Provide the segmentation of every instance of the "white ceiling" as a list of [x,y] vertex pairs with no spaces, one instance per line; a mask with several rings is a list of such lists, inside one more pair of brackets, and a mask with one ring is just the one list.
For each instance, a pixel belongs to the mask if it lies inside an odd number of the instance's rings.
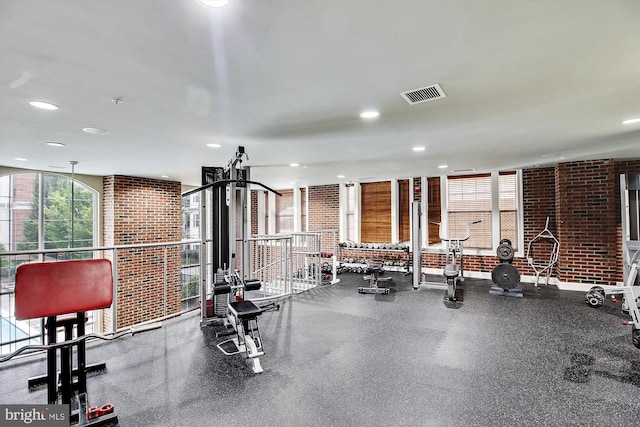
[[[417,176],[433,176],[465,169],[486,171],[598,158],[640,158],[640,124],[622,125],[624,119],[640,116],[640,0],[233,0],[223,9],[207,9],[194,0],[0,0],[0,166],[70,172],[69,160],[77,160],[76,173],[95,175],[118,174],[159,178],[163,175],[187,185],[199,185],[201,166],[225,166],[238,146],[246,146],[253,179],[277,188],[340,182],[339,174],[352,181]],[[398,93],[438,83],[448,97],[411,106]],[[27,103],[35,98],[60,105],[59,111],[36,110]],[[379,109],[379,119],[366,122],[357,117],[361,109]],[[91,135],[81,131],[85,126],[109,130],[109,135]],[[63,142],[64,148],[47,147],[46,141]],[[221,149],[207,148],[206,143],[221,143]],[[412,146],[426,146],[422,153],[412,152]]]

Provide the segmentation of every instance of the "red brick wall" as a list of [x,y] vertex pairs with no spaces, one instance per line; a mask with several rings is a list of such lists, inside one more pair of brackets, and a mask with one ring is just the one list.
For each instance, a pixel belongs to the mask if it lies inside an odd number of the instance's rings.
[[[104,245],[122,245],[180,241],[181,237],[181,187],[179,182],[166,181],[116,175],[105,177],[103,181],[104,201]],[[167,312],[164,311],[165,297],[165,258],[164,247],[154,248],[122,249],[118,251],[117,327],[120,328],[180,311],[180,250],[176,247],[169,248],[166,255],[166,296]]]
[[[529,169],[523,170],[523,190],[524,245],[522,252],[524,256],[528,244],[545,226],[546,218],[549,217],[549,229],[560,241],[559,263],[553,276],[564,282],[613,284],[622,280],[619,175],[623,173],[640,173],[640,160],[625,161],[597,160],[593,161],[563,163],[554,167]],[[309,229],[313,231],[323,229],[337,229],[339,225],[339,185],[309,187]],[[490,273],[499,262],[496,254],[485,256],[465,255],[465,270]],[[406,254],[387,251],[359,251],[355,249],[343,249],[343,257],[359,259],[376,257],[387,260],[402,261],[406,259]],[[445,254],[423,253],[423,267],[438,268],[444,265]],[[531,276],[535,274],[524,257],[514,258],[513,263],[522,275]],[[542,251],[542,256],[535,259],[544,259],[551,247],[539,242],[533,248]],[[414,181],[414,192],[420,188],[417,177]]]
[[318,231],[326,229],[339,229],[339,184],[314,186],[308,188],[309,193],[308,197],[309,203],[308,209],[309,213],[309,231]]
[[[554,168],[542,168],[523,170],[523,192],[524,246],[522,250],[524,255],[528,244],[544,227],[549,216],[549,229],[560,241],[559,261],[555,276],[564,282],[613,284],[622,280],[619,175],[623,173],[640,173],[640,160],[614,162],[609,159],[583,162],[563,163]],[[490,273],[499,261],[495,255],[485,256],[465,255],[465,270]],[[445,254],[423,253],[423,267],[438,268],[444,264]],[[524,257],[518,257],[513,262],[522,275],[531,276],[535,274]],[[544,253],[539,259],[544,259],[552,247],[543,242],[534,244],[534,248]],[[366,257],[367,253],[350,250],[348,257]],[[395,259],[397,255],[380,253],[375,255],[385,259]]]
[[619,214],[615,208],[619,195],[616,191],[616,181],[615,168],[613,160],[596,160],[591,161],[563,163],[556,165],[556,203],[558,238],[561,242],[558,265],[559,279],[564,282],[613,284],[620,279],[617,259],[618,249],[617,240],[618,229],[617,225]]
[[[339,207],[340,203],[339,198],[339,184],[315,186],[308,187],[308,231],[312,232],[324,230],[338,230],[340,226],[339,215]],[[333,252],[335,244],[333,241],[327,241],[327,236],[323,236],[323,240],[321,246],[321,251],[328,252]]]
[[258,235],[258,196],[257,192],[254,190],[250,192],[250,199],[251,219],[251,223],[249,226],[251,235]]
[[[521,252],[525,255],[529,242],[537,236],[544,228],[548,216],[549,220],[549,230],[558,238],[556,222],[555,167],[544,168],[530,169],[523,170],[523,206],[524,246]],[[553,246],[552,242],[544,239],[540,239],[533,242],[531,254],[537,260],[549,260]],[[515,258],[514,263],[522,275],[534,276],[535,272],[528,264],[526,258]]]

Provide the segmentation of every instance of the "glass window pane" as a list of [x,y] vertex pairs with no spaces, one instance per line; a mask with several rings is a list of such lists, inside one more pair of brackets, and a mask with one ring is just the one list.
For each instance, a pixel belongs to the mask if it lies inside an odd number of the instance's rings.
[[515,172],[508,172],[499,174],[499,197],[500,219],[500,239],[509,239],[512,243],[513,248],[517,250],[518,235],[517,234],[517,209],[518,205],[517,188],[517,176]]
[[347,185],[345,188],[347,199],[347,210],[346,214],[347,218],[346,224],[347,230],[346,236],[347,240],[352,241],[356,240],[355,208],[355,185]]
[[472,226],[469,240],[465,243],[465,247],[485,249],[492,249],[492,204],[491,175],[487,175],[455,177],[447,178],[447,192],[449,211],[449,224],[448,237],[453,238],[466,238],[468,222],[482,221]]
[[39,174],[33,173],[21,173],[12,175],[9,178],[11,182],[11,193],[9,229],[10,237],[10,250],[33,250],[38,249],[38,204],[39,182]]
[[46,249],[82,247],[92,246],[93,238],[93,195],[85,186],[77,182],[73,182],[67,177],[49,174],[44,174],[44,195],[43,199],[44,207],[44,245]]
[[290,233],[294,231],[294,217],[293,194],[293,190],[281,190],[282,196],[276,197],[276,233]]

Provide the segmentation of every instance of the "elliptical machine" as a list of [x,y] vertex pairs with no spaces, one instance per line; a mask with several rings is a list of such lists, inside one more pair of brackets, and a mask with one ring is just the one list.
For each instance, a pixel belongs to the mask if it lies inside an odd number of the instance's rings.
[[459,300],[456,294],[458,283],[464,281],[464,264],[463,243],[469,239],[471,231],[471,226],[482,221],[475,221],[467,222],[466,227],[466,235],[462,237],[452,237],[444,235],[442,224],[434,222],[432,223],[439,226],[439,237],[446,244],[445,249],[446,254],[445,261],[445,266],[443,270],[444,282],[431,282],[423,281],[421,255],[421,209],[419,203],[413,203],[413,210],[414,225],[413,234],[413,288],[417,290],[422,286],[431,289],[442,289],[446,290],[445,299],[451,302],[455,302]]
[[[448,237],[443,235],[443,230],[442,223],[432,223],[439,226],[439,236],[442,241],[446,243],[446,249],[445,266],[443,270],[443,275],[445,279],[447,292],[445,296],[449,301],[457,301],[456,292],[458,283],[464,281],[464,264],[463,243],[470,238],[471,225],[479,223],[482,221],[474,221],[466,223],[466,234],[462,237]],[[441,284],[425,282],[423,284],[428,288],[444,288]]]

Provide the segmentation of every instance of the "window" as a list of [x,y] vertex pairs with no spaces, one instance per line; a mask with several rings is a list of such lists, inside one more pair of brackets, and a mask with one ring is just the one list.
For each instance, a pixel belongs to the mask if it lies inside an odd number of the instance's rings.
[[258,235],[285,234],[307,230],[307,204],[308,193],[307,188],[297,188],[288,190],[279,190],[282,196],[278,196],[273,193],[261,190],[252,190],[252,194],[256,194],[255,198],[251,196],[251,201],[257,205],[251,208],[253,213],[251,220],[252,223],[251,228],[257,230]]
[[[94,239],[96,234],[94,229],[97,200],[97,193],[81,183],[60,175],[41,173],[20,173],[0,177],[0,242],[8,251],[90,247],[95,245]],[[81,256],[92,256],[89,252]]]
[[[480,223],[472,225],[470,237],[464,247],[490,250],[494,248],[501,239],[510,239],[515,250],[520,247],[521,223],[519,207],[520,203],[519,186],[519,174],[514,171],[497,173],[448,177],[444,177],[446,198],[442,212],[446,225],[446,233],[451,237],[462,237],[466,235],[468,222],[481,221]],[[427,202],[428,208],[428,220],[434,223],[441,205],[439,194],[441,188],[441,180],[437,178],[428,178]],[[429,225],[429,244],[433,244],[439,241],[438,230]]]
[[300,231],[304,232],[307,231],[308,226],[307,223],[307,188],[300,188],[300,202],[301,226]]
[[346,218],[345,225],[346,231],[345,236],[347,241],[357,241],[357,231],[355,218],[356,212],[356,186],[352,183],[345,186],[346,198],[346,207],[345,212]]
[[490,249],[492,245],[492,205],[491,174],[484,175],[451,177],[447,179],[447,189],[448,223],[447,236],[451,238],[464,237],[467,233],[467,226],[469,222],[482,221],[473,226],[473,231],[469,239],[466,243],[467,247]]
[[500,239],[509,239],[512,243],[514,249],[518,250],[518,208],[517,185],[517,174],[515,172],[499,173],[499,198],[500,220]]
[[361,209],[361,219],[360,223],[361,231],[361,242],[366,243],[380,243],[391,242],[391,184],[388,180],[387,182],[382,182],[364,183],[360,185]]
[[340,187],[340,239],[344,241],[351,241],[365,243],[388,243],[409,242],[411,238],[411,218],[413,195],[411,179],[363,183],[346,183]]
[[398,240],[401,242],[405,242],[411,239],[410,221],[411,203],[410,199],[409,180],[406,179],[398,181]]
[[[439,228],[438,224],[442,222],[441,193],[440,177],[432,177],[427,179],[427,192],[426,196],[427,208],[427,222],[426,226],[428,227],[428,244],[430,245],[440,243],[439,232]],[[423,221],[423,228],[425,225]]]
[[285,233],[290,233],[294,231],[294,199],[293,190],[285,190],[281,191],[282,196],[275,198],[276,214],[276,234]]

